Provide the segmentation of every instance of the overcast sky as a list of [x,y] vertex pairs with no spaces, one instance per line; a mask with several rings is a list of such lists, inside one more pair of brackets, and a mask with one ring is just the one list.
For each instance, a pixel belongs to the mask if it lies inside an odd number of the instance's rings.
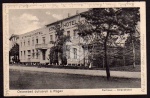
[[75,8],[70,9],[70,8],[68,9],[20,9],[10,10],[9,13],[9,27],[10,35],[13,34],[23,34],[28,32],[42,27],[47,24],[49,24],[56,21],[67,17],[69,12],[71,16],[72,15],[75,15],[77,10],[78,10],[79,13],[85,11],[89,9],[83,9],[79,8],[73,9]]

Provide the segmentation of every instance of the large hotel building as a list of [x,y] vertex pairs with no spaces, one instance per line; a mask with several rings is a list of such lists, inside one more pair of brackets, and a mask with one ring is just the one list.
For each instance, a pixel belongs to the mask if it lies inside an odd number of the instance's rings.
[[50,61],[49,57],[50,53],[50,50],[52,46],[55,46],[49,42],[57,40],[56,39],[56,35],[54,28],[55,24],[59,24],[60,25],[63,30],[64,28],[64,34],[70,36],[71,41],[70,41],[65,44],[70,47],[68,51],[66,51],[67,53],[67,64],[83,64],[83,58],[85,62],[85,58],[84,58],[87,51],[84,51],[82,47],[79,43],[84,41],[83,40],[83,39],[78,36],[77,28],[76,23],[80,22],[78,21],[84,22],[84,18],[81,18],[81,15],[77,13],[77,14],[73,16],[69,16],[69,14],[67,18],[55,22],[44,26],[44,27],[38,29],[30,32],[28,32],[24,34],[19,35],[19,38],[17,42],[18,42],[19,46],[19,58],[21,63],[27,63],[29,62],[34,64],[39,63],[44,64],[48,64]]

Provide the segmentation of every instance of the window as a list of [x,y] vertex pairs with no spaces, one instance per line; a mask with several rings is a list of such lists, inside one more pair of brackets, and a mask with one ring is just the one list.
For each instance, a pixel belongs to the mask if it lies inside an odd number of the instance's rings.
[[45,44],[45,37],[42,37],[43,40],[43,44]]
[[53,37],[54,36],[50,35],[50,41],[53,41]]
[[34,45],[34,38],[32,38],[32,45]]
[[67,31],[67,36],[70,36],[70,31]]
[[36,44],[38,44],[38,39],[36,39]]
[[75,36],[73,37],[77,36],[76,30],[74,30],[73,36]]
[[34,58],[34,54],[35,54],[33,49],[32,52],[32,58]]
[[22,57],[22,50],[21,52],[21,59]]
[[75,59],[77,59],[77,49],[75,48],[73,48],[74,58]]
[[36,44],[38,44],[38,37],[36,37]]
[[78,33],[77,29],[74,29],[73,32],[73,37],[76,38],[78,37]]
[[36,57],[38,60],[38,54],[39,56],[38,50],[36,50]]
[[24,47],[25,45],[25,40],[24,42]]
[[28,41],[28,45],[30,45],[30,41]]
[[30,39],[28,39],[28,47],[30,44]]
[[56,28],[54,27],[50,27],[49,30],[50,31],[54,30]]
[[45,51],[43,51],[42,55],[43,53],[43,60],[47,59],[46,58],[45,55]]
[[31,50],[28,50],[28,55],[32,54],[31,53]]
[[22,46],[22,41],[21,43],[21,48]]
[[24,50],[24,58],[26,57],[25,54],[26,55]]
[[30,45],[30,41],[28,41],[28,45]]
[[66,48],[67,52],[66,50],[67,54],[67,58],[70,59],[70,46],[67,45]]

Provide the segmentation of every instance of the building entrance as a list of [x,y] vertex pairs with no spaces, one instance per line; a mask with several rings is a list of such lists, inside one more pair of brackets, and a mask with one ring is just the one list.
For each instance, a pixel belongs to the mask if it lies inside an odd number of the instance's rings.
[[46,50],[42,50],[42,60],[45,60],[46,59],[45,55],[46,57]]

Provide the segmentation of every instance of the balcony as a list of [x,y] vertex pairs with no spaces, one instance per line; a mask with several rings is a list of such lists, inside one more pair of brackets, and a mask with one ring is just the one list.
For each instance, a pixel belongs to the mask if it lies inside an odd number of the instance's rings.
[[44,44],[36,44],[35,47],[37,49],[48,49],[48,45],[43,43]]

